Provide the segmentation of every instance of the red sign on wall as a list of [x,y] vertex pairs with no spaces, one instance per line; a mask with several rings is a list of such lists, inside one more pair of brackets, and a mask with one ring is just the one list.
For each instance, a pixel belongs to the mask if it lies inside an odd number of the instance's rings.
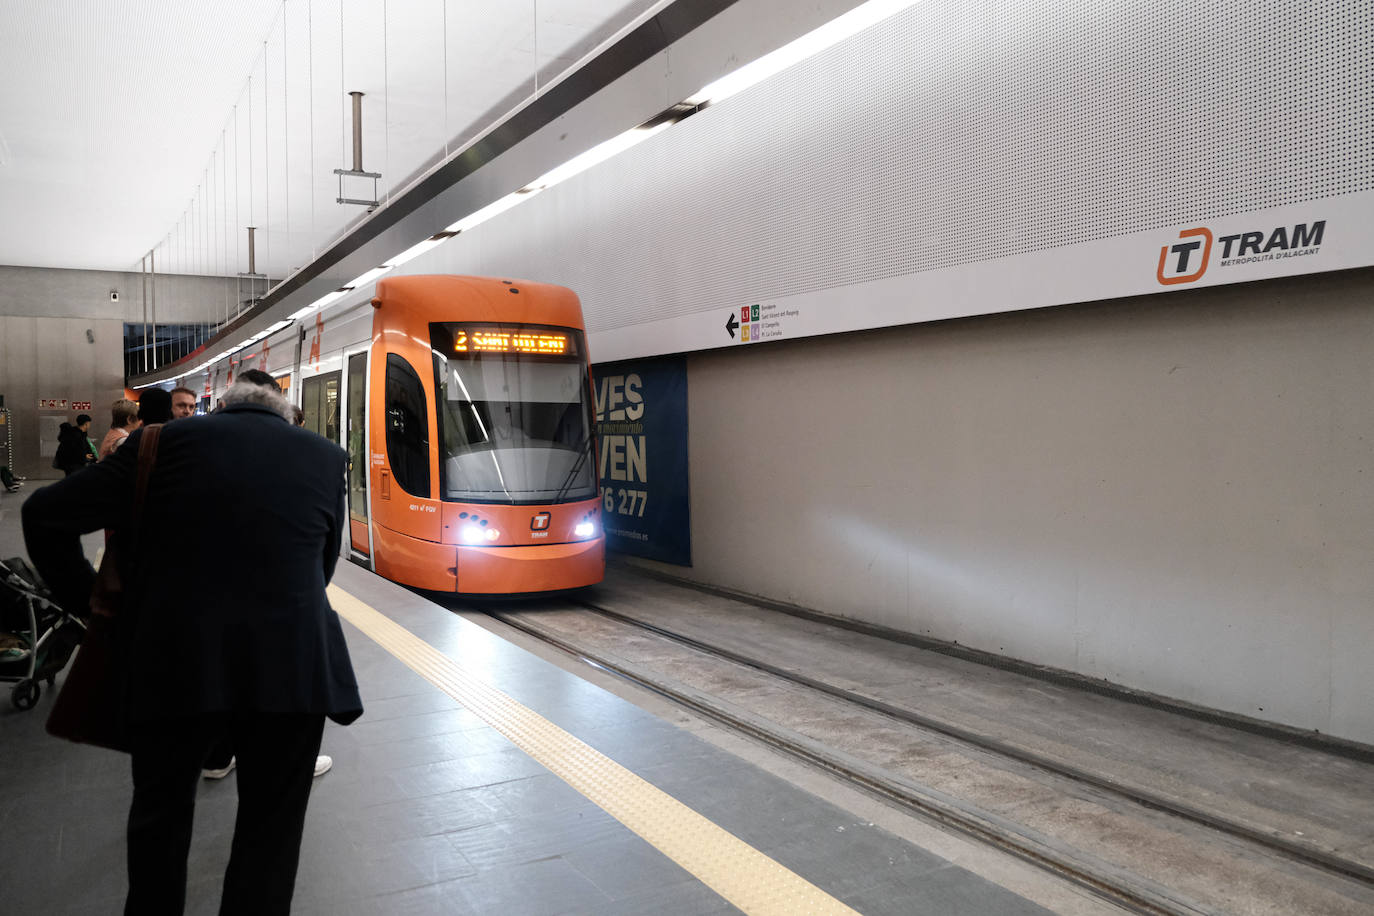
[[88,401],[71,401],[71,410],[92,410],[92,402]]
[[68,403],[66,399],[39,399],[38,404],[38,409],[43,410],[68,410]]

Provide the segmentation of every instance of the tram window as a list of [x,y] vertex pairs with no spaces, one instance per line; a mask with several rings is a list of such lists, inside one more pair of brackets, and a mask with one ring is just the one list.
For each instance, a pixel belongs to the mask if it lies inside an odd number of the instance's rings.
[[332,372],[310,378],[305,380],[302,386],[302,406],[305,417],[305,427],[334,442],[339,442],[339,393],[341,372]]
[[[368,520],[367,485],[367,462],[365,450],[366,403],[367,399],[366,376],[367,353],[361,352],[347,357],[347,448],[350,460],[349,481],[349,506],[352,519],[365,524]],[[354,548],[364,552],[368,549],[366,539],[355,537]]]
[[[581,333],[575,330],[519,325],[480,329],[480,347],[473,349],[474,332],[459,325],[436,323],[430,325],[434,352],[440,495],[444,500],[510,503],[514,504],[585,499],[596,496],[595,458],[592,452],[592,406],[587,366],[581,357]],[[525,342],[553,340],[561,345],[561,352],[525,350]],[[502,349],[502,340],[514,342]]]
[[418,375],[402,356],[388,353],[385,383],[387,456],[394,478],[398,485],[409,494],[427,499],[430,495],[428,429],[428,414],[425,394]]

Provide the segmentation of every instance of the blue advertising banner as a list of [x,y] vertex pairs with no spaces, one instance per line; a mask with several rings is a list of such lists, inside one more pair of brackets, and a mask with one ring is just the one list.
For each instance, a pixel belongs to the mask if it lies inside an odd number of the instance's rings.
[[685,566],[691,566],[688,458],[687,381],[685,357],[666,358],[598,365],[593,368],[604,529],[609,550]]

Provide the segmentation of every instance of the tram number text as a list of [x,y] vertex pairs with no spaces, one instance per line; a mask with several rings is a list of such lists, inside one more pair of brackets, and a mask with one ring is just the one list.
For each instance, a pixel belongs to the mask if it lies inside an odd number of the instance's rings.
[[647,492],[642,490],[628,489],[623,488],[616,490],[606,487],[603,491],[603,507],[606,512],[635,517],[643,517],[647,501]]

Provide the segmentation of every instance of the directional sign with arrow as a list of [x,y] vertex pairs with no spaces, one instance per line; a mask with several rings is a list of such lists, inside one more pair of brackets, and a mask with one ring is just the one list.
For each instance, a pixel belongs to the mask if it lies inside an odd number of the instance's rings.
[[725,325],[725,328],[732,339],[736,336],[735,332],[739,325],[737,317],[732,309],[730,316]]

